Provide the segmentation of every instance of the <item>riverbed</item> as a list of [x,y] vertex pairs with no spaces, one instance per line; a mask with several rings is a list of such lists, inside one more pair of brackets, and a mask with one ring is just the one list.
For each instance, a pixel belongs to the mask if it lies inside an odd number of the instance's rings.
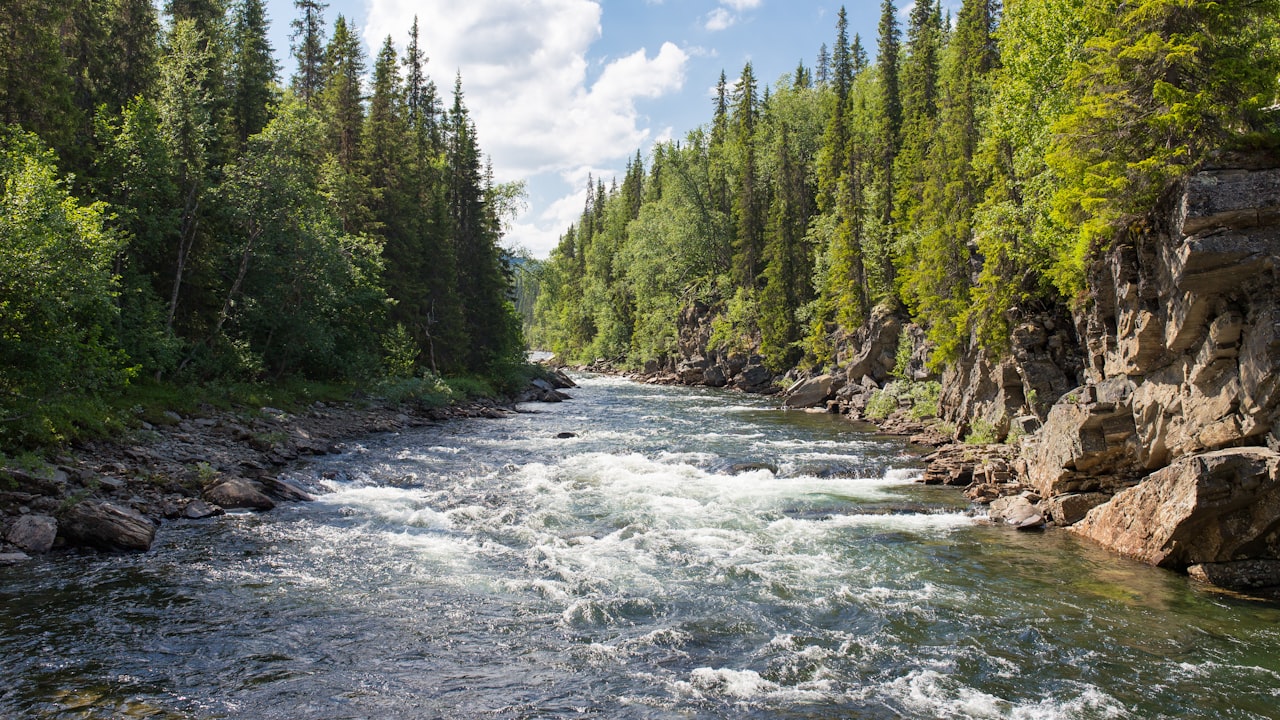
[[320,459],[293,474],[320,492],[317,502],[285,505],[273,512],[167,523],[145,555],[54,555],[0,570],[0,718],[1280,718],[1280,608],[1213,593],[1175,574],[1122,560],[1064,533],[1024,534],[983,523],[956,490],[919,486],[919,455],[904,443],[832,416],[780,410],[772,400],[707,389],[646,386],[608,377],[587,377],[564,404],[528,406],[512,419],[460,421],[364,438],[343,454]]

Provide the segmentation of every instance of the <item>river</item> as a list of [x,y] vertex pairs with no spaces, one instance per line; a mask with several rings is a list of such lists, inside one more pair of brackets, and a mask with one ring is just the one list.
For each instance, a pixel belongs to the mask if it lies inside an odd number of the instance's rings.
[[610,378],[585,378],[571,401],[504,420],[464,421],[377,437],[299,470],[298,477],[328,491],[315,502],[203,521],[166,523],[147,554],[61,556],[0,569],[0,718],[1280,718],[1280,608],[1210,593],[1171,573],[1123,561],[1064,533],[1024,534],[976,522],[958,491],[917,485],[919,458],[899,439],[878,437],[835,417],[780,411],[771,400],[702,389],[650,387]]

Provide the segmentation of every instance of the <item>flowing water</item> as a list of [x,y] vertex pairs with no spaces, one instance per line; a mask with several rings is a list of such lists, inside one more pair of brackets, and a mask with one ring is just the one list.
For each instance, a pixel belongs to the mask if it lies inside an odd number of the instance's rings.
[[298,474],[327,492],[316,503],[287,505],[272,513],[166,524],[147,555],[57,557],[0,570],[0,716],[28,718],[1280,718],[1280,608],[1207,593],[1174,574],[1125,562],[1061,533],[1029,535],[979,524],[955,490],[917,486],[918,460],[900,440],[878,438],[834,417],[776,410],[768,400],[702,390],[652,387],[593,377],[568,402],[506,420],[478,420],[366,439],[355,451],[324,459]]

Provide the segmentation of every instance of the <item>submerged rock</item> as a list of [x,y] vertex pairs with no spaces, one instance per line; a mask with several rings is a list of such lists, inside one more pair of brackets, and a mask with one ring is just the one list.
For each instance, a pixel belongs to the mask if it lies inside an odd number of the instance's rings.
[[131,508],[127,508],[105,501],[85,500],[71,507],[61,516],[60,529],[62,535],[76,544],[107,550],[147,551],[153,542],[156,529],[155,523]]

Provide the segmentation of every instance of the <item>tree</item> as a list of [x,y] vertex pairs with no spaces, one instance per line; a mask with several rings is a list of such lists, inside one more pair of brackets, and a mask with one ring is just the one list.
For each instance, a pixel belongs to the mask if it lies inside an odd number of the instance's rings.
[[981,187],[972,167],[980,138],[978,114],[986,105],[989,89],[986,78],[998,63],[993,39],[999,4],[990,0],[964,0],[954,36],[947,50],[940,102],[939,123],[925,163],[926,168],[922,199],[911,221],[919,241],[903,259],[903,298],[925,325],[938,350],[934,360],[953,359],[969,337],[973,259],[970,251],[974,210],[981,199]]
[[1211,149],[1233,144],[1266,125],[1262,110],[1275,101],[1278,57],[1274,49],[1274,19],[1280,6],[1275,0],[1221,0],[1217,2],[1186,2],[1182,0],[1147,0],[1131,3],[1106,3],[1117,20],[1088,44],[1089,55],[1072,69],[1067,81],[1077,95],[1076,108],[1055,125],[1057,140],[1049,156],[1050,166],[1065,179],[1054,200],[1054,214],[1065,227],[1078,227],[1057,269],[1059,287],[1070,294],[1081,289],[1086,258],[1115,231],[1127,228],[1145,214],[1168,186],[1200,163]]
[[733,185],[733,209],[736,220],[733,267],[733,280],[735,287],[750,290],[756,287],[758,274],[762,268],[761,259],[765,221],[765,201],[758,172],[755,137],[759,109],[758,90],[751,63],[745,65],[733,94],[733,107],[731,139],[736,161],[736,172]]
[[42,443],[63,438],[72,429],[69,409],[72,403],[82,404],[127,382],[130,373],[114,339],[116,287],[111,268],[121,240],[104,227],[105,207],[100,202],[82,206],[59,179],[54,156],[34,135],[12,128],[0,128],[0,236],[5,237],[5,257],[0,266],[0,439],[6,445]]
[[0,122],[19,125],[40,136],[43,141],[60,152],[70,147],[79,123],[73,100],[73,85],[60,44],[60,28],[66,16],[65,7],[59,3],[49,3],[38,0],[8,0],[0,5],[0,33],[6,40],[0,44]]
[[314,103],[324,85],[325,42],[323,13],[328,4],[314,0],[294,0],[294,4],[300,15],[291,22],[292,32],[292,52],[297,62],[297,70],[292,80],[292,85],[295,92],[306,104]]
[[270,118],[270,106],[274,101],[278,70],[267,35],[268,29],[263,0],[239,0],[235,8],[232,32],[232,50],[229,83],[232,94],[231,104],[232,123],[237,141],[242,149],[249,137],[262,131]]

